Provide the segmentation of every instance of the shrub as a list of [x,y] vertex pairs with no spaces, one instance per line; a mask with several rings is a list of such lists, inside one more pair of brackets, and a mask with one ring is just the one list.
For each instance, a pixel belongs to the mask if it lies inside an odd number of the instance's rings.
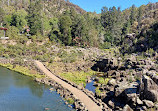
[[25,36],[19,36],[19,43],[25,44],[27,42],[28,38]]
[[61,58],[62,62],[67,63],[71,63],[76,61],[78,56],[78,53],[74,51],[73,51],[69,53],[63,50],[59,51],[59,53],[57,55]]
[[36,42],[34,41],[38,38],[36,37],[38,36],[34,35],[30,37],[33,42]]
[[95,73],[94,71],[84,72],[83,71],[79,72],[75,71],[77,72],[70,73],[72,72],[63,73],[59,74],[60,76],[68,80],[77,84],[78,85],[81,83],[85,84],[84,85],[85,87],[86,83],[87,76],[91,76],[96,74]]
[[107,84],[110,79],[108,78],[101,78],[103,77],[99,78],[99,83],[102,84],[107,85]]
[[102,49],[108,49],[112,47],[110,42],[104,42],[104,44],[101,44],[100,47]]
[[151,48],[147,50],[146,49],[146,53],[150,54],[151,56],[155,51]]
[[9,26],[7,33],[6,31],[6,36],[7,36],[11,39],[18,39],[19,36],[18,35],[19,31],[17,27],[13,26]]
[[70,104],[73,104],[75,101],[71,98],[69,98],[65,100]]
[[98,89],[100,88],[98,86],[95,90],[95,93],[100,96],[102,92]]
[[8,54],[4,54],[3,57],[5,57],[7,60],[9,57],[9,55]]

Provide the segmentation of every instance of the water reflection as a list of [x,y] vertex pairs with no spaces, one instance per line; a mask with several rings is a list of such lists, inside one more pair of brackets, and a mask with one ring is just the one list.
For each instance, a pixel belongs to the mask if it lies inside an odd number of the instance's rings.
[[6,73],[6,70],[8,69],[2,69],[4,68],[0,67],[0,96],[4,93],[5,93],[9,92],[9,88],[11,84],[9,83],[12,82],[12,78],[10,77],[8,73]]
[[18,72],[11,71],[5,68],[0,67],[0,95],[4,93],[7,93],[8,92],[10,87],[13,86],[19,88],[28,88],[34,96],[41,97],[42,97],[43,93],[43,92],[46,88],[45,89],[44,85],[40,85],[36,82],[33,82],[33,79],[29,77],[22,75],[16,73]]
[[42,97],[44,90],[48,88],[44,87],[45,86],[41,84],[40,86],[37,82],[33,82],[33,79],[29,77],[25,76],[25,78],[24,80],[24,76],[19,76],[18,74],[14,74],[17,72],[12,72],[12,76],[14,80],[14,85],[17,87],[22,88],[26,88],[26,87],[30,89],[30,90],[33,95],[38,97]]
[[42,84],[38,84],[37,82],[34,82],[32,78],[19,74],[18,74],[15,72],[2,67],[0,67],[0,111],[44,111],[45,107],[49,109],[49,111],[68,111],[72,110],[72,109],[65,105],[64,102],[56,92],[52,92],[52,94],[49,90],[49,86],[46,86]]

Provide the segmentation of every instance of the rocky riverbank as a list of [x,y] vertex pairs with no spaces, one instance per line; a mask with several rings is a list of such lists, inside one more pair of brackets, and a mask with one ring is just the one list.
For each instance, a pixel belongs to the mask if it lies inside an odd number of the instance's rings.
[[[75,109],[81,111],[79,110],[83,111],[87,111],[87,109],[85,105],[83,105],[85,104],[81,102],[79,98],[78,98],[74,95],[71,93],[72,92],[66,89],[56,82],[48,78],[39,79],[39,77],[37,80],[37,77],[35,81],[49,85],[51,85],[57,92],[59,94],[66,100],[72,99],[73,101],[73,103],[72,103]],[[95,99],[94,96],[95,95],[91,92],[85,89],[82,89],[82,91],[96,103],[104,110],[108,110],[108,109],[107,105],[100,100],[100,101]],[[77,89],[78,87],[73,84]],[[68,104],[68,102],[66,102],[64,103]],[[71,107],[70,104],[69,106]]]
[[[64,102],[70,107],[72,107],[76,109],[77,110],[81,110],[85,111],[87,110],[85,105],[81,102],[79,98],[78,98],[74,95],[67,89],[63,87],[59,84],[51,79],[47,77],[41,76],[43,77],[39,77],[33,76],[34,77],[36,82],[38,82],[52,86],[52,87],[54,87],[49,90],[55,89],[59,95],[60,94],[67,102]],[[82,91],[89,97],[97,104],[103,109],[107,109],[108,108],[105,103],[101,102],[101,100],[96,100],[94,97],[94,93],[83,88],[78,85],[58,76],[58,78],[59,78],[64,81],[76,88]],[[1,58],[0,60],[1,66],[9,68],[10,70],[14,70],[14,71],[19,72],[25,75],[27,75],[26,72],[22,72],[18,70],[15,70],[13,69],[15,68],[17,64],[14,63],[16,62],[12,59],[13,60],[4,59],[6,58]],[[30,61],[28,61],[26,60],[23,65],[26,64],[28,64],[24,66],[27,67],[29,63],[30,65],[31,63],[32,68],[36,70],[36,71],[42,75],[43,75],[43,72],[39,69],[36,66],[32,60]],[[73,106],[69,105],[72,104]]]
[[158,57],[158,55],[156,52],[153,57],[140,58],[139,59],[137,55],[131,55],[129,56],[131,57],[122,59],[123,58],[100,58],[93,67],[94,70],[97,70],[104,73],[103,75],[105,78],[109,78],[107,85],[97,83],[94,85],[98,86],[100,93],[96,93],[95,97],[101,98],[103,102],[107,104],[110,109],[117,111],[115,110],[122,111],[120,110],[126,111],[130,111],[134,110],[138,111],[147,110],[158,110],[158,103],[157,105],[158,99],[158,93],[157,95],[158,89],[158,65],[156,60],[154,59]]
[[[77,85],[69,80],[64,78],[57,73],[57,69],[53,70],[45,63],[44,63],[48,70],[54,74],[59,78],[74,87],[82,91],[105,111],[113,110],[124,111],[130,110],[130,111],[134,110],[138,111],[143,110],[158,110],[158,103],[157,105],[158,98],[158,93],[157,95],[158,89],[158,55],[156,52],[150,55],[146,55],[145,57],[135,54],[127,55],[118,57],[116,52],[114,52],[113,56],[110,57],[109,54],[99,54],[93,58],[92,56],[88,59],[87,63],[86,62],[80,63],[80,66],[75,64],[79,62],[73,63],[68,63],[63,66],[69,72],[78,70],[82,70],[82,65],[85,71],[90,68],[94,71],[96,71],[96,75],[94,79],[94,84],[97,88],[95,94],[92,92],[86,89],[81,85]],[[59,94],[73,105],[75,109],[80,110],[87,110],[84,104],[74,95],[68,90],[63,87],[59,84],[49,78],[45,77],[42,78],[36,77],[36,81],[53,86],[53,87]],[[4,59],[0,59],[0,63],[5,64],[12,64],[13,69],[17,65],[25,67],[32,71],[34,70],[37,74],[44,75],[44,73],[36,67],[33,60],[25,60],[22,62],[18,62],[11,59],[8,60],[3,58]],[[87,77],[85,81],[89,81],[91,77]],[[56,61],[50,64],[61,62],[60,61]],[[91,63],[85,67],[85,64]],[[55,67],[58,67],[58,64],[55,64]],[[101,81],[103,78],[104,82]],[[70,67],[74,67],[73,69]]]
[[0,66],[2,66],[14,71],[18,72],[24,75],[36,78],[42,78],[46,76],[43,74],[43,72],[39,72],[41,71],[35,67],[33,61],[31,60],[24,60],[18,61],[14,59],[12,59],[0,58]]

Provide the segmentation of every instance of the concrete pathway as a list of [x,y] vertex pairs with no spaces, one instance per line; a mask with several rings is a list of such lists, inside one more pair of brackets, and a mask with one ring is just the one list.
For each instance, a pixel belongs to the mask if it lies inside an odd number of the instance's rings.
[[89,111],[102,111],[101,107],[100,107],[85,94],[85,93],[78,89],[65,82],[53,74],[40,62],[39,61],[35,61],[35,63],[40,70],[42,71],[49,77],[55,81],[60,84],[64,87],[69,90],[79,99],[80,99],[80,101],[84,103],[84,104],[88,110]]

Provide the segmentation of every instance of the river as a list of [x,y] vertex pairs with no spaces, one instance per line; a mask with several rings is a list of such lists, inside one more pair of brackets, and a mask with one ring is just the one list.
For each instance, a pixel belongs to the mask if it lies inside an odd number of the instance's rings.
[[74,110],[70,108],[66,105],[65,105],[63,100],[60,96],[60,95],[55,92],[56,91],[50,92],[50,89],[49,91],[50,86],[45,85],[35,82],[32,78],[25,76],[13,71],[11,71],[5,68],[1,67],[0,68],[0,111],[70,111]]

